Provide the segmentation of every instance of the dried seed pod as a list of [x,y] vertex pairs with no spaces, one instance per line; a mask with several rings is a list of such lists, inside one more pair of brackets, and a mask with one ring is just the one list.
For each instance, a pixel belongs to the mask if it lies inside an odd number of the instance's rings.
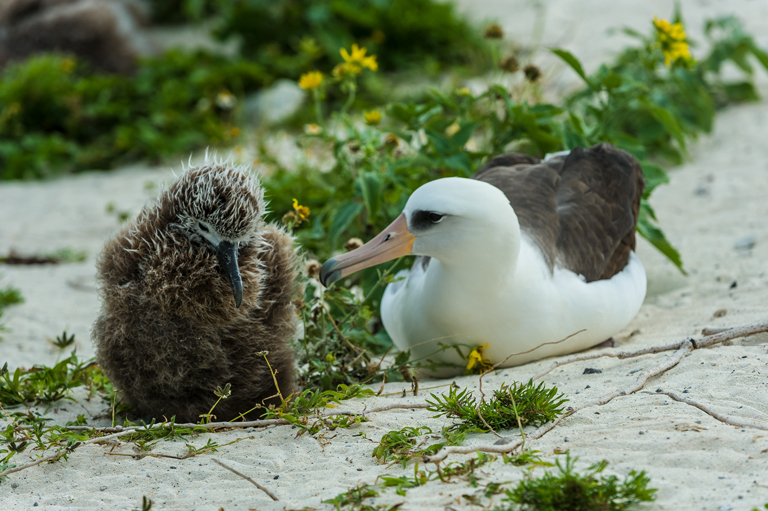
[[484,34],[484,38],[489,40],[494,39],[501,39],[505,36],[503,30],[499,24],[493,23],[487,27]]
[[345,244],[345,248],[348,252],[356,249],[361,247],[363,245],[363,241],[360,238],[354,237],[348,240]]
[[516,73],[519,69],[519,62],[515,56],[511,55],[504,58],[500,61],[500,68],[505,71],[511,73]]
[[540,78],[542,73],[538,67],[534,65],[530,64],[524,68],[524,73],[527,80],[531,82],[536,82]]

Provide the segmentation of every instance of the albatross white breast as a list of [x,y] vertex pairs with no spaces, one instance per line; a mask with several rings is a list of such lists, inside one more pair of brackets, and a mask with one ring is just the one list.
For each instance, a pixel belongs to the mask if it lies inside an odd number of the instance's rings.
[[489,161],[472,179],[446,178],[427,183],[412,193],[403,212],[390,226],[363,247],[325,262],[320,279],[327,285],[361,269],[407,254],[423,256],[384,291],[381,314],[384,325],[399,350],[411,350],[413,360],[430,360],[444,365],[433,374],[445,376],[463,371],[466,361],[455,349],[446,349],[445,345],[458,345],[465,356],[472,347],[486,346],[482,355],[491,362],[511,366],[550,356],[579,351],[601,343],[625,327],[637,314],[646,294],[646,277],[642,264],[634,252],[637,215],[644,185],[640,164],[630,155],[606,143],[587,149],[580,148],[543,162],[521,154],[502,155]]

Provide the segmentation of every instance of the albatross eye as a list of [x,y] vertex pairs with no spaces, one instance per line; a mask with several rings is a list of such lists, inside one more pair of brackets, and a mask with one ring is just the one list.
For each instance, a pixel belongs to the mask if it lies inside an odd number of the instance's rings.
[[198,222],[198,226],[200,230],[207,233],[210,232],[207,226],[206,226],[200,222]]
[[427,216],[428,219],[434,224],[438,223],[443,220],[443,219],[445,215],[434,212],[429,212]]

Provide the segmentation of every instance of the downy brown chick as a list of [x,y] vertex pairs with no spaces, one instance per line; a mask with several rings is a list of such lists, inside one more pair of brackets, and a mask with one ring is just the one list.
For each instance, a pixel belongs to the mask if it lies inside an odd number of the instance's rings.
[[[97,273],[103,305],[92,332],[99,364],[138,416],[196,421],[211,408],[217,398],[213,391],[230,383],[232,396],[219,402],[213,413],[218,420],[228,420],[259,405],[280,402],[269,368],[259,352],[266,351],[284,398],[295,389],[294,356],[289,345],[297,330],[298,320],[293,301],[299,290],[297,257],[288,233],[263,221],[265,206],[261,186],[240,167],[206,158],[206,163],[188,169],[112,239],[108,241],[97,263]],[[260,415],[258,409],[248,416]]]

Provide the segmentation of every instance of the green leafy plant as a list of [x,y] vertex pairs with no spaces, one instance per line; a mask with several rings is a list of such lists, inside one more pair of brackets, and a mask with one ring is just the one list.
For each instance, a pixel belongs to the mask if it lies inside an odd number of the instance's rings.
[[458,390],[451,386],[447,395],[431,394],[432,400],[426,400],[431,405],[428,411],[437,412],[436,418],[442,416],[460,420],[452,428],[459,431],[467,431],[488,432],[488,426],[495,430],[518,428],[518,421],[523,425],[539,425],[554,420],[563,413],[563,403],[569,401],[554,387],[547,389],[542,382],[537,387],[531,380],[526,384],[514,382],[510,385],[502,384],[499,390],[493,391],[493,397],[479,404],[470,389]]
[[52,366],[35,366],[29,369],[16,368],[13,372],[8,371],[7,362],[0,370],[0,403],[7,407],[12,407],[28,403],[39,404],[49,404],[62,399],[72,399],[68,394],[71,389],[78,387],[85,386],[89,388],[90,393],[96,393],[109,394],[114,393],[114,389],[101,370],[92,360],[81,362],[74,351],[71,355]]
[[135,76],[104,75],[93,72],[84,64],[71,57],[56,55],[38,55],[22,63],[6,66],[0,79],[0,179],[40,178],[67,171],[107,167],[136,158],[157,159],[179,154],[207,144],[234,141],[241,131],[233,125],[239,99],[247,92],[261,88],[269,78],[258,65],[240,60],[231,60],[202,52],[185,54],[178,51],[170,51],[162,56],[144,60]]
[[413,452],[416,445],[416,437],[426,434],[431,434],[432,430],[426,426],[420,426],[418,427],[405,427],[397,431],[391,431],[385,434],[381,439],[378,446],[373,449],[372,456],[377,458],[380,463],[395,462],[400,462],[405,467],[407,461],[413,457]]
[[352,3],[329,0],[236,0],[220,3],[218,25],[214,32],[218,37],[225,39],[236,36],[240,39],[240,54],[254,59],[276,75],[296,78],[311,65],[329,67],[338,62],[338,50],[358,41],[382,55],[382,67],[386,70],[416,69],[435,72],[448,66],[471,63],[473,57],[483,59],[483,38],[455,13],[453,5],[432,0],[360,0]]
[[366,417],[352,414],[348,415],[324,416],[320,414],[320,409],[334,406],[342,401],[355,398],[372,396],[374,392],[359,385],[348,386],[341,383],[336,390],[330,390],[322,391],[314,389],[306,389],[298,394],[289,396],[283,400],[279,406],[270,405],[265,411],[262,419],[273,419],[277,418],[286,420],[299,429],[297,437],[307,432],[314,435],[322,429],[332,430],[349,427],[368,421]]
[[564,463],[556,460],[557,472],[545,471],[544,475],[538,478],[526,477],[514,488],[505,491],[507,501],[511,502],[510,506],[496,508],[497,511],[586,511],[597,510],[618,511],[628,509],[638,503],[653,501],[656,490],[648,487],[650,480],[643,471],[639,472],[632,470],[622,482],[618,477],[600,475],[607,466],[606,460],[590,466],[584,474],[577,473],[574,466],[577,459],[567,455]]
[[376,490],[376,486],[366,484],[362,484],[350,489],[346,492],[338,495],[332,499],[325,500],[323,503],[333,505],[337,511],[343,508],[348,508],[352,511],[393,511],[399,508],[403,503],[397,504],[392,506],[386,505],[369,505],[364,503],[365,499],[371,498],[379,496],[379,492]]

